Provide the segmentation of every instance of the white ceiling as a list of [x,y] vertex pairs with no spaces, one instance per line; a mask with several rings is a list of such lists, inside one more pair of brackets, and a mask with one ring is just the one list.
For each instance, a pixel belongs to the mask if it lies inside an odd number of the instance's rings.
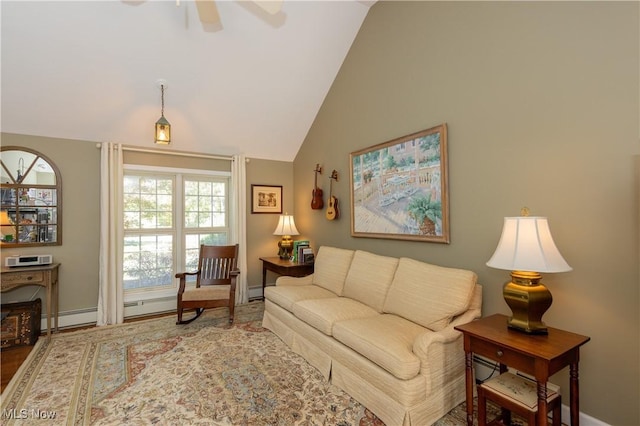
[[97,141],[110,141],[153,148],[153,129],[161,108],[159,79],[166,79],[165,116],[172,126],[172,149],[226,155],[243,153],[249,157],[287,161],[294,159],[373,1],[284,1],[281,12],[271,16],[250,1],[217,0],[223,28],[204,28],[199,19],[194,1],[181,0],[178,7],[175,1],[1,1],[0,5],[1,21],[1,127],[3,132]]

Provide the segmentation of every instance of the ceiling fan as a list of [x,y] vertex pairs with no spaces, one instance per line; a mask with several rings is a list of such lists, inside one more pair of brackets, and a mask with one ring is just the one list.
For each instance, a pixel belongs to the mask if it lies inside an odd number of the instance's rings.
[[[204,24],[220,24],[220,18],[216,4],[216,0],[195,0],[200,21]],[[269,14],[274,15],[281,11],[283,0],[252,0],[256,5]],[[177,0],[178,4],[180,0]]]

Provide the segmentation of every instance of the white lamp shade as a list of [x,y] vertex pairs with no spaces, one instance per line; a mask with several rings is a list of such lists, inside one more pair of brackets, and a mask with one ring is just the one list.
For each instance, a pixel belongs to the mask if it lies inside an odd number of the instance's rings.
[[284,214],[280,216],[278,224],[273,234],[274,235],[278,235],[282,236],[289,235],[287,236],[296,235],[300,235],[295,225],[293,216]]
[[515,271],[544,272],[550,273],[571,271],[572,269],[563,258],[556,246],[551,235],[546,217],[524,217],[505,217],[502,233],[496,251],[486,264],[490,267],[500,269]]

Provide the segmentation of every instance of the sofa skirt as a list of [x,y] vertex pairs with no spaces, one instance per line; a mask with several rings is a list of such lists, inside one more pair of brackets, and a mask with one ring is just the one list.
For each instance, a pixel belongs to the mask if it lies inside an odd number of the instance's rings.
[[426,379],[421,374],[409,380],[398,379],[362,356],[296,318],[294,315],[266,299],[263,326],[273,332],[296,353],[303,357],[309,364],[317,368],[326,379],[346,392],[370,410],[388,426],[399,425],[426,425],[434,423],[451,409],[463,401],[465,397],[464,373],[438,389],[432,389],[428,396]]

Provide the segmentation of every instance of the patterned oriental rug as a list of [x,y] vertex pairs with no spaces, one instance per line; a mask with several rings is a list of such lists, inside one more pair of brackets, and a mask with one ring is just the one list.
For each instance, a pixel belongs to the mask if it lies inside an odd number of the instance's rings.
[[[226,308],[208,310],[199,319],[188,325],[176,326],[174,316],[53,335],[50,342],[41,338],[3,393],[1,420],[2,425],[24,424],[79,425],[302,425],[383,426],[382,422],[349,395],[324,380],[320,373],[291,351],[271,332],[261,327],[263,302],[255,302],[237,307],[235,325],[228,327]],[[440,426],[465,425],[465,410],[463,403],[438,422]]]

